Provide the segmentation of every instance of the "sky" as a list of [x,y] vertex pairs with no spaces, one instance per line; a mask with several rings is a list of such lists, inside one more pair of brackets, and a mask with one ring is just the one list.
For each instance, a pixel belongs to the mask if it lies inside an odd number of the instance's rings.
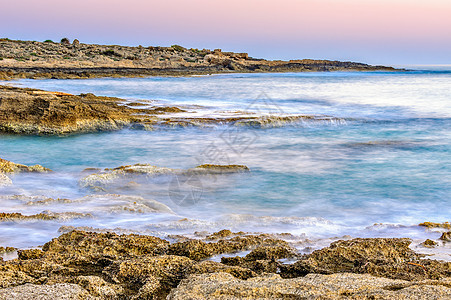
[[43,41],[47,39],[58,41],[64,37],[79,39],[83,43],[112,44],[155,46],[167,46],[178,44],[188,48],[211,49],[220,48],[224,51],[247,52],[253,57],[272,59],[299,59],[304,58],[359,61],[374,64],[397,65],[428,64],[451,64],[451,0],[273,0],[168,0],[164,1],[142,0],[38,0],[1,0],[0,19],[0,37],[15,39]]

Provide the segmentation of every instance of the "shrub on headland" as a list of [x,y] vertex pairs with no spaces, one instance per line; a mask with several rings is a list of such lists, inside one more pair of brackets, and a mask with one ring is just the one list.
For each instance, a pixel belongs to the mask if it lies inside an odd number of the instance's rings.
[[122,57],[122,55],[118,53],[113,50],[109,49],[110,50],[106,50],[100,53],[106,56],[109,56]]
[[177,51],[181,52],[186,50],[187,49],[179,45],[173,45],[170,47]]
[[54,43],[52,40],[48,39],[43,42],[45,43]]
[[70,45],[70,40],[67,38],[62,38],[60,42],[61,44]]

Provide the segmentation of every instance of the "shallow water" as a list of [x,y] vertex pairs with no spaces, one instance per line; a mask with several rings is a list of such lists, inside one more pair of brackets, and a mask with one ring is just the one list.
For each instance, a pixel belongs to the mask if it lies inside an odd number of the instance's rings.
[[[56,80],[22,80],[13,84],[77,94],[91,92],[98,95],[116,96],[132,100],[155,100],[155,104],[188,106],[199,105],[208,112],[245,110],[260,113],[311,114],[342,118],[342,122],[303,122],[276,128],[229,127],[160,129],[153,131],[124,131],[61,137],[0,136],[0,157],[22,164],[40,164],[53,169],[56,173],[38,176],[20,175],[13,177],[14,187],[2,189],[2,195],[24,195],[71,199],[71,203],[55,202],[37,205],[27,205],[28,200],[2,197],[2,212],[38,213],[43,211],[91,213],[94,217],[59,221],[0,222],[0,245],[26,247],[39,245],[58,235],[58,228],[63,225],[117,228],[160,235],[224,229],[272,232],[290,232],[304,238],[316,239],[347,235],[356,236],[402,236],[417,239],[438,238],[441,233],[428,231],[415,225],[424,221],[444,222],[450,219],[451,121],[451,71],[416,71],[395,73],[363,72],[216,75],[184,78],[161,77],[128,79]],[[89,167],[107,168],[136,163],[149,163],[157,166],[185,169],[204,163],[245,164],[252,170],[249,174],[202,176],[196,179],[194,186],[187,184],[180,192],[172,176],[152,178],[135,186],[113,190],[117,194],[141,196],[143,200],[116,200],[101,198],[82,198],[93,193],[76,185],[82,170]],[[168,205],[175,214],[144,212],[117,209],[144,203],[148,198]],[[179,205],[177,197],[181,193],[188,196],[188,205]],[[449,247],[442,249],[448,256],[451,252]]]

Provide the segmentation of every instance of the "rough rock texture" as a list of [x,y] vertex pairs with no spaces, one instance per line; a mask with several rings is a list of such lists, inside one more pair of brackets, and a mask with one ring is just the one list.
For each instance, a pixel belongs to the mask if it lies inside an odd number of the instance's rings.
[[[189,240],[173,243],[156,237],[132,234],[126,235],[104,232],[98,233],[74,230],[52,240],[39,249],[18,250],[18,259],[0,262],[0,299],[10,299],[21,293],[25,299],[37,298],[74,299],[82,298],[109,299],[165,299],[169,294],[169,299],[239,299],[243,298],[280,299],[308,297],[326,299],[349,297],[353,299],[423,299],[447,299],[451,292],[451,276],[449,263],[425,260],[408,248],[410,241],[406,239],[358,239],[336,242],[329,247],[301,257],[295,264],[287,265],[278,260],[285,258],[298,259],[299,255],[287,242],[266,234],[233,233],[227,230],[205,235],[203,240]],[[208,260],[211,256],[251,250],[245,257],[222,257],[222,263]],[[339,273],[331,275],[313,274],[318,272]],[[367,260],[363,268],[358,264]],[[410,280],[392,279],[402,278]]]
[[419,224],[419,226],[421,226],[429,228],[438,228],[451,229],[451,223],[449,222],[439,223],[427,222],[424,222]]
[[440,238],[440,240],[442,240],[446,242],[451,242],[451,231],[447,232],[442,233],[442,234]]
[[451,277],[451,262],[440,262],[435,260],[423,259],[423,255],[419,255],[409,248],[411,241],[410,239],[396,239],[380,238],[378,239],[356,239],[345,241],[339,241],[332,243],[329,247],[316,251],[291,265],[281,266],[281,276],[289,278],[303,276],[310,273],[328,274],[345,272],[360,273],[368,273],[374,275],[397,279],[412,280],[437,279],[444,277]]
[[43,251],[51,253],[60,253],[63,255],[75,255],[82,258],[96,259],[106,257],[113,259],[127,258],[145,255],[156,255],[165,253],[168,246],[169,242],[156,237],[137,235],[118,235],[114,233],[93,233],[81,231],[74,231],[65,234],[47,243],[43,247]]
[[[50,172],[53,171],[40,165],[28,166],[20,164],[17,164],[0,158],[0,175],[2,172],[7,173],[25,173],[29,172],[42,173]],[[0,104],[1,106],[1,101]]]
[[68,284],[65,283],[61,284],[47,285],[43,285],[27,284],[8,288],[0,289],[0,299],[4,300],[15,299],[31,300],[44,299],[69,299],[73,300],[94,299],[88,292],[78,285],[74,284]]
[[274,299],[405,299],[448,299],[451,295],[450,280],[434,281],[412,282],[375,277],[370,275],[364,275],[344,273],[329,275],[310,274],[302,278],[290,279],[282,279],[278,274],[270,274],[243,280],[238,279],[227,273],[215,273],[211,274],[193,275],[182,281],[180,285],[169,294],[168,299]]
[[5,39],[0,39],[0,79],[23,78],[83,78],[112,76],[182,75],[235,72],[283,72],[304,71],[377,70],[394,71],[392,67],[374,66],[360,63],[320,60],[312,60],[270,61],[252,58],[246,53],[223,52],[219,48],[213,51],[209,50],[189,49],[176,45],[169,47],[131,47],[112,45],[93,45],[74,42],[73,44],[67,43],[16,41]]
[[272,238],[265,235],[248,235],[244,236],[239,236],[227,239],[223,239],[218,241],[209,243],[199,240],[192,240],[174,243],[169,246],[167,253],[177,255],[186,256],[194,260],[201,260],[218,254],[227,253],[231,253],[253,249],[259,246],[283,246],[288,247],[288,242],[281,240]]
[[90,94],[73,95],[59,92],[54,92],[0,85],[0,132],[19,134],[60,135],[74,133],[81,133],[119,130],[125,128],[145,130],[151,130],[162,127],[179,127],[194,126],[203,127],[220,125],[263,127],[278,127],[290,124],[301,124],[305,122],[344,122],[345,120],[329,116],[301,115],[260,115],[253,112],[246,112],[220,113],[213,117],[206,117],[202,113],[196,115],[196,111],[191,111],[182,117],[178,115],[186,111],[176,107],[162,107],[149,105],[144,99],[141,103],[130,103],[123,99],[97,96]]
[[120,99],[108,97],[98,97],[91,94],[87,94],[78,96],[48,92],[31,89],[25,89],[7,86],[0,86],[0,132],[27,134],[62,134],[78,132],[90,132],[112,130],[120,129],[126,126],[130,126],[135,123],[145,124],[147,122],[152,122],[151,118],[143,115],[139,116],[134,115],[140,111],[125,106],[121,106],[122,100]]

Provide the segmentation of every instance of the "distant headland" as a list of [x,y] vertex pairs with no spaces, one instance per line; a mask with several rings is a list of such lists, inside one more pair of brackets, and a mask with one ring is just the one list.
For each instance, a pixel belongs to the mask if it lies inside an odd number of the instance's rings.
[[59,42],[48,40],[43,42],[12,40],[3,37],[0,41],[0,80],[23,78],[41,79],[46,78],[70,79],[75,78],[115,77],[164,76],[181,76],[226,73],[277,72],[339,71],[397,71],[394,67],[368,65],[364,63],[305,59],[284,61],[259,59],[250,57],[247,53],[224,52],[220,49],[211,50],[203,49],[188,49],[178,45],[167,47],[146,47],[140,46],[136,47],[113,45],[84,44],[75,39],[71,42],[66,37]]

